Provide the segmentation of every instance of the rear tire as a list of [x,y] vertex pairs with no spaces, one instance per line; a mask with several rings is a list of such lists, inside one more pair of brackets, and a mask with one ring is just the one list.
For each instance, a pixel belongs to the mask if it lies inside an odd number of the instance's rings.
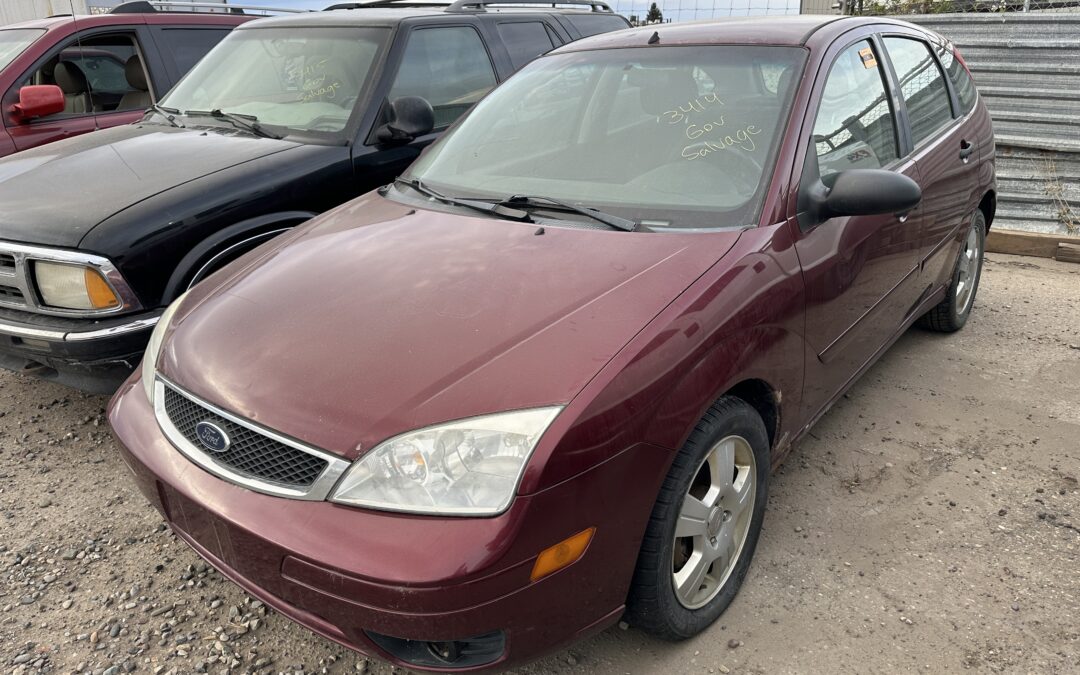
[[699,633],[715,621],[732,602],[748,570],[761,529],[766,506],[770,461],[770,446],[766,428],[759,414],[743,400],[725,395],[711,407],[677,455],[662,486],[648,524],[628,598],[627,621],[645,631],[668,640],[682,640]]
[[985,217],[981,210],[977,210],[972,219],[954,269],[952,280],[944,300],[921,317],[917,322],[920,327],[937,332],[954,332],[960,330],[966,323],[973,307],[980,279],[985,247],[986,226]]

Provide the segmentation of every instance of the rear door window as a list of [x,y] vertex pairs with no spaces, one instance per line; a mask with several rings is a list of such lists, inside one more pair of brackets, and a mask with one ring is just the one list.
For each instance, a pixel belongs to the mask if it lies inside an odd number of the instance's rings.
[[540,55],[545,53],[561,43],[553,42],[549,29],[540,21],[501,23],[497,24],[497,30],[509,54],[513,66],[516,71]]
[[895,119],[887,94],[882,67],[872,46],[868,41],[860,41],[841,53],[832,66],[825,85],[813,133],[813,139],[819,164],[819,173],[823,177],[849,169],[870,169],[881,168],[898,158],[898,150]]
[[894,37],[885,37],[884,43],[899,81],[902,94],[906,103],[911,129],[913,143],[917,146],[933,136],[953,119],[947,86],[942,73],[927,44],[917,39]]
[[418,96],[427,100],[435,112],[435,129],[447,127],[496,85],[496,75],[488,53],[478,32],[472,27],[459,26],[453,27],[421,28],[414,30],[408,39],[400,67],[390,91],[391,100],[402,96]]
[[181,75],[185,74],[230,32],[229,30],[200,28],[162,28],[158,34],[167,49],[171,52],[175,64]]
[[628,28],[628,24],[620,15],[610,14],[579,14],[569,13],[564,16],[569,22],[573,26],[581,33],[581,37],[587,37],[598,34]]

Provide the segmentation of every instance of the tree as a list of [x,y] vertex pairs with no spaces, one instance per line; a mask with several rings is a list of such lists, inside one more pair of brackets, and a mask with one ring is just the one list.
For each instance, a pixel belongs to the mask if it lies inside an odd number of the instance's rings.
[[663,16],[661,11],[656,2],[653,2],[648,11],[646,18],[646,23],[652,24],[653,23],[661,23],[663,20]]

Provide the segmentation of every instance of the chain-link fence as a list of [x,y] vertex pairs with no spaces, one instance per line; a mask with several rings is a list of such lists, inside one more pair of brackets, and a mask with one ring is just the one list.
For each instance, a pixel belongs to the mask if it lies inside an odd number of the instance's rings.
[[840,0],[840,8],[843,14],[864,15],[917,15],[958,13],[1061,12],[1080,12],[1080,0]]

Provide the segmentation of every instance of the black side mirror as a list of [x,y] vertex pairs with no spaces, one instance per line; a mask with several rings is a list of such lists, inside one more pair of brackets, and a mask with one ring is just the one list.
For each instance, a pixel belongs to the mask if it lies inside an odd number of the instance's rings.
[[904,175],[881,169],[854,169],[841,172],[829,177],[832,184],[824,203],[825,210],[828,217],[843,216],[886,214],[893,213],[898,214],[911,211],[921,200],[921,189],[915,181]]
[[376,139],[379,144],[400,143],[408,143],[416,138],[432,131],[434,127],[434,112],[432,107],[426,99],[416,96],[403,96],[390,101],[387,107],[387,113],[388,121],[376,130]]
[[804,229],[834,217],[885,214],[904,214],[915,208],[921,201],[921,188],[914,180],[901,174],[881,169],[852,169],[828,176],[823,180],[814,178],[809,186],[804,186],[800,197],[799,220]]

